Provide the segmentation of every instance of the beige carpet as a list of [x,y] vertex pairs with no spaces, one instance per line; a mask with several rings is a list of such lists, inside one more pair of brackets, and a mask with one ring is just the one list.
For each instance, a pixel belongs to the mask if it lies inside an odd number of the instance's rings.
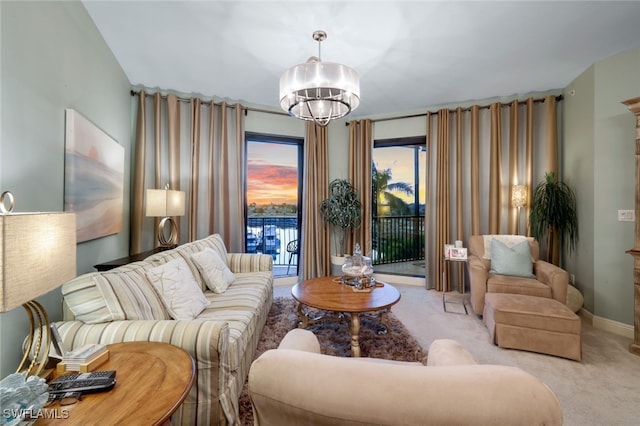
[[[427,353],[392,313],[388,317],[389,330],[387,334],[378,334],[383,328],[378,321],[365,315],[361,316],[360,344],[361,356],[406,361],[418,361],[426,364]],[[296,302],[288,297],[276,297],[270,311],[258,345],[256,357],[267,350],[276,348],[287,332],[297,327],[299,321],[296,311]],[[309,327],[319,340],[322,354],[346,357],[351,357],[349,323],[347,319],[337,321],[321,321]],[[240,411],[239,415],[241,425],[253,425],[253,418],[246,382],[239,401]],[[323,313],[315,310],[308,310],[312,318]]]
[[[550,387],[559,399],[564,413],[564,424],[568,426],[603,425],[640,425],[640,357],[632,354],[628,350],[631,340],[597,329],[583,322],[583,362],[578,362],[551,356],[521,351],[502,349],[492,344],[487,331],[479,317],[473,314],[468,315],[443,312],[441,293],[415,286],[397,285],[402,295],[399,303],[393,307],[393,312],[426,350],[433,339],[450,338],[461,342],[474,356],[479,363],[516,366],[538,377]],[[290,295],[290,287],[276,287],[276,295]],[[448,310],[462,312],[462,306],[450,304]]]

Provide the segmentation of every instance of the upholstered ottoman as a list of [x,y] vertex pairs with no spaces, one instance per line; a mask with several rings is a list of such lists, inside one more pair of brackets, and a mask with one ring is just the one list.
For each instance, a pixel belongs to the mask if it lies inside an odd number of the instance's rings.
[[517,294],[497,293],[486,293],[485,298],[485,304],[483,314],[483,322],[487,327],[494,343],[501,347],[524,350],[558,356],[575,360],[581,360],[581,320],[570,308],[554,299]]

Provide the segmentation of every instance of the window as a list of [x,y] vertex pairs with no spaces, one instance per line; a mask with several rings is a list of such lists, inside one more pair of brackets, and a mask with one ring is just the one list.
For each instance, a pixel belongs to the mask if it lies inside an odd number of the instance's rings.
[[245,136],[246,144],[246,248],[247,253],[262,253],[271,255],[274,262],[274,276],[297,275],[298,261],[297,243],[301,219],[302,171],[302,147],[303,139],[247,132]]

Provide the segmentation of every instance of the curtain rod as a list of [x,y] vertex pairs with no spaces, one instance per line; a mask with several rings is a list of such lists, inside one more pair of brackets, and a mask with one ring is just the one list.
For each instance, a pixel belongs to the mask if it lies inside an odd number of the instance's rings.
[[[251,107],[240,105],[240,108],[244,110],[244,114],[247,115],[248,111],[265,113],[278,115],[289,116],[289,114],[282,112]],[[201,100],[201,103],[207,105],[221,105],[221,102],[216,103],[216,102],[212,100],[208,101]],[[180,102],[190,102],[192,99],[176,96],[177,100]],[[139,95],[140,91],[130,90],[131,96],[135,96]],[[236,104],[228,104],[227,107],[236,109]],[[145,92],[147,95],[152,96],[158,92],[153,93],[149,93]],[[167,98],[167,95],[160,94],[161,98]]]
[[[418,113],[414,114],[394,117],[390,117],[377,119],[371,119],[371,123],[402,119],[420,117],[425,117],[428,113]],[[535,103],[544,102],[547,98],[540,98],[532,100]],[[470,111],[472,107],[466,107],[464,108],[460,108],[461,112]],[[486,109],[490,108],[492,104],[488,105],[479,106],[479,109]],[[561,101],[564,97],[561,95],[556,95],[556,101]],[[506,103],[500,103],[501,106],[509,106],[513,102],[508,102]],[[518,101],[518,105],[525,104],[528,102],[525,100],[523,101]],[[454,109],[449,109],[449,112],[457,112],[458,108]],[[349,126],[350,122],[346,122],[344,125]]]

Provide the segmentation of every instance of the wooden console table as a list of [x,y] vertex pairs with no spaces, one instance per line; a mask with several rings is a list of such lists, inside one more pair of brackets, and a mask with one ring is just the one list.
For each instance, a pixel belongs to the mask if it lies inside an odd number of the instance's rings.
[[98,370],[115,370],[117,383],[113,389],[107,392],[83,395],[81,400],[72,405],[61,406],[57,403],[41,410],[51,412],[36,421],[35,426],[60,424],[65,426],[76,425],[160,425],[167,424],[171,416],[183,402],[190,391],[195,379],[195,366],[193,358],[185,350],[166,343],[152,342],[127,342],[109,345],[110,357],[108,361],[100,366]]
[[640,120],[640,97],[622,101],[636,116],[635,160],[635,180],[636,184],[635,207],[635,239],[634,248],[626,252],[633,256],[634,260],[634,341],[630,347],[630,352],[640,355],[640,215]]
[[177,246],[173,246],[169,247],[159,247],[155,249],[132,255],[113,260],[99,264],[93,266],[100,272],[107,271],[115,268],[121,266],[138,261],[141,261],[154,254],[168,249],[174,248]]

